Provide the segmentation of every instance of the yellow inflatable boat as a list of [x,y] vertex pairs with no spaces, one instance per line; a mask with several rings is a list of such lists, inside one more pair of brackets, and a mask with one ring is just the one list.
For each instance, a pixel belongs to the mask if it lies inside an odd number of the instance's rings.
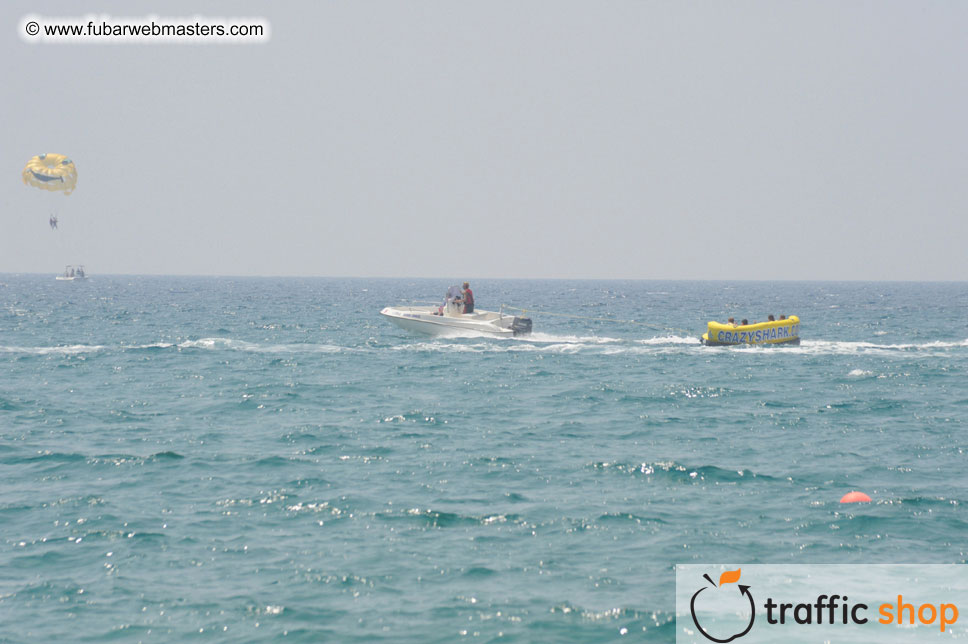
[[791,316],[787,319],[737,326],[712,321],[708,322],[708,330],[701,338],[702,343],[709,346],[736,345],[796,345],[800,344],[799,329],[800,319],[796,316]]

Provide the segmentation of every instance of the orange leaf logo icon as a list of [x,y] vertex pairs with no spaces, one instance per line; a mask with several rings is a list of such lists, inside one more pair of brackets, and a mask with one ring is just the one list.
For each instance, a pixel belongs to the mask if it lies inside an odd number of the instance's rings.
[[734,583],[739,581],[741,574],[741,569],[738,569],[734,571],[726,571],[721,574],[719,581],[720,586],[727,583]]

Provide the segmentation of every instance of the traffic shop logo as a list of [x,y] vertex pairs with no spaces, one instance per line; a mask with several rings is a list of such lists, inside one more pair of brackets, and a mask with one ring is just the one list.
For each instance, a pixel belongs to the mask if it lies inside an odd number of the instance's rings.
[[[755,619],[755,603],[750,590],[750,586],[737,583],[741,576],[741,568],[733,571],[726,571],[721,574],[718,585],[706,574],[702,575],[707,581],[709,585],[704,585],[692,595],[690,602],[690,611],[694,625],[705,638],[713,642],[724,644],[746,635],[752,629]],[[715,628],[706,629],[701,623],[702,605],[704,600],[714,593],[733,593],[739,591],[735,597],[721,595],[716,599],[735,602],[738,608],[737,613],[742,614],[745,610],[745,603],[749,603],[749,622],[742,631],[733,634],[714,632]],[[700,611],[697,615],[697,602],[700,606]]]

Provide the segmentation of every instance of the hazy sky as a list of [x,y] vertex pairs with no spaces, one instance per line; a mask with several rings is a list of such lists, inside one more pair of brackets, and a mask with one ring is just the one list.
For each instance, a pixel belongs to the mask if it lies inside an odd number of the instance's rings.
[[[364,276],[748,279],[968,279],[968,37],[968,2],[713,2],[648,1],[366,2],[48,2],[4,2],[0,8],[0,124],[0,272],[58,272],[67,263],[85,263],[91,273]],[[271,41],[260,45],[159,45],[27,44],[17,29],[26,14],[49,16],[262,16],[271,24]],[[19,176],[27,159],[42,152],[64,152],[77,163],[79,187],[67,198],[26,187]],[[56,209],[62,227],[49,231],[46,218]]]

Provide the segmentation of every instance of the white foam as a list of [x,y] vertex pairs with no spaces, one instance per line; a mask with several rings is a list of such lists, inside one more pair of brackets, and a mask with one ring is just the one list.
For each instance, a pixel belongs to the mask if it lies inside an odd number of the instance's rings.
[[195,348],[200,349],[223,349],[247,352],[266,353],[335,353],[345,350],[342,346],[323,344],[277,344],[265,345],[229,338],[214,337],[182,342],[175,346],[181,349]]
[[193,348],[210,349],[220,348],[246,350],[256,348],[257,345],[239,340],[235,340],[228,338],[213,337],[215,338],[204,338],[196,340],[185,341],[178,344],[177,347],[181,349]]
[[[478,344],[459,344],[439,342],[420,342],[415,344],[398,345],[391,347],[391,350],[400,351],[435,352],[452,353],[482,353],[487,349],[486,345]],[[503,351],[508,349],[499,349]]]
[[[940,350],[968,347],[968,339],[959,342],[941,341],[934,341],[922,343],[882,344],[864,341],[836,341],[814,340],[802,340],[799,350],[804,353],[827,354],[843,354],[876,353],[880,354]],[[797,351],[797,347],[791,350]]]
[[6,353],[36,355],[75,355],[98,352],[107,348],[102,345],[79,345],[74,345],[43,347],[0,346],[0,353]]
[[665,336],[636,340],[637,344],[650,345],[700,345],[698,337],[676,336],[669,335],[671,336]]
[[163,342],[157,342],[155,343],[144,344],[136,345],[129,345],[121,344],[121,350],[149,349],[154,348],[171,348],[175,346],[173,343]]
[[[556,335],[542,333],[512,338],[472,335],[473,342],[454,341],[450,336],[388,347],[392,351],[439,352],[448,353],[495,353],[510,352],[558,354],[639,355],[657,355],[698,351],[715,352],[775,352],[779,355],[885,355],[906,356],[945,355],[953,349],[968,348],[968,339],[957,341],[934,341],[918,343],[881,344],[867,341],[802,340],[801,345],[778,347],[751,345],[724,347],[703,347],[694,337],[670,335],[648,338],[632,338],[624,339],[604,336]],[[386,349],[370,347],[344,347],[328,344],[263,344],[225,337],[207,337],[178,343],[162,342],[115,346],[74,344],[57,346],[0,346],[0,354],[49,355],[81,355],[113,349],[124,351],[143,349],[178,349],[223,350],[271,354],[362,352],[381,351]],[[848,377],[865,377],[874,375],[867,371],[856,369],[848,373]]]
[[501,353],[508,352],[562,354],[588,353],[602,355],[615,355],[626,354],[637,355],[682,352],[683,347],[699,348],[701,346],[697,339],[676,336],[672,336],[640,340],[636,339],[621,340],[616,338],[592,336],[554,336],[543,334],[540,338],[522,342],[507,342],[507,338],[491,337],[489,342],[465,343],[450,342],[440,338],[435,340],[391,347],[394,351],[421,351],[451,353]]
[[512,339],[524,342],[533,342],[538,343],[547,342],[560,344],[563,343],[598,344],[619,343],[624,341],[622,339],[604,336],[586,336],[564,335],[555,335],[544,333],[534,333],[524,336],[516,336]]

